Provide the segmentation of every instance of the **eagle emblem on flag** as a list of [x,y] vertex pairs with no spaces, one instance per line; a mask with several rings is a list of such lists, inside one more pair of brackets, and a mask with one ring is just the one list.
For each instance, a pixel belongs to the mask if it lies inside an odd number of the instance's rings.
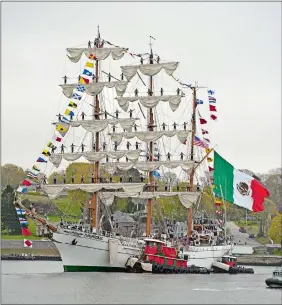
[[249,189],[248,184],[244,182],[241,182],[236,185],[236,186],[239,193],[243,196],[248,196],[250,193]]

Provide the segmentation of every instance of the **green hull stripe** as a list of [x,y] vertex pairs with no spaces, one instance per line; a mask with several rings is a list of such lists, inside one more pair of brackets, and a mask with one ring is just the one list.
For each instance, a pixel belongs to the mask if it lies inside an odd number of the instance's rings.
[[126,268],[117,267],[103,266],[82,266],[64,265],[64,271],[67,272],[125,272],[126,270]]

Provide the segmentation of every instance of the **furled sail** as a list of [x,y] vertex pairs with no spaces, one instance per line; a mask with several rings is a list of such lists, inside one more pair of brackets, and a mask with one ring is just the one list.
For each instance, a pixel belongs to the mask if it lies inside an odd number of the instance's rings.
[[131,193],[137,194],[143,191],[144,183],[101,183],[99,184],[63,184],[47,185],[43,185],[42,188],[43,192],[47,194],[50,199],[54,199],[57,198],[62,195],[63,192],[67,191],[76,190],[80,190],[91,193],[96,192],[97,192],[103,189],[108,190],[116,190],[116,191],[121,189],[125,192],[123,193],[133,194]]
[[80,59],[83,53],[89,58],[91,54],[95,56],[96,60],[105,60],[110,54],[114,60],[118,60],[122,58],[124,54],[125,50],[124,48],[67,48],[67,52],[68,52],[67,56],[73,63],[77,63]]
[[108,125],[115,125],[120,124],[122,128],[128,132],[131,132],[133,126],[135,122],[139,118],[124,118],[116,119],[112,118],[114,119],[93,120],[85,120],[71,121],[70,124],[73,127],[77,127],[81,126],[86,130],[94,133],[103,131]]
[[121,68],[122,72],[128,81],[130,81],[136,74],[138,70],[143,74],[147,76],[153,76],[157,74],[163,69],[165,70],[168,75],[172,75],[173,73],[176,69],[179,64],[179,62],[169,62],[165,63],[147,64],[135,65],[121,66]]
[[131,160],[131,162],[113,162],[105,164],[104,167],[106,171],[113,174],[116,170],[117,168],[121,170],[125,170],[126,171],[134,167],[135,168],[142,171],[153,171],[157,169],[161,166],[164,166],[168,168],[172,169],[176,168],[180,166],[184,171],[188,172],[191,170],[195,163],[196,162],[188,160],[184,161],[180,160],[176,161],[157,161],[149,162],[151,161],[143,162],[136,162],[135,160]]
[[86,158],[89,162],[97,162],[106,157],[107,156],[114,159],[119,159],[125,156],[131,161],[133,162],[137,160],[141,152],[141,150],[136,150],[132,151],[126,150],[123,150],[119,151],[108,151],[94,152],[96,151],[90,152],[66,153],[62,154],[51,154],[49,158],[49,161],[53,163],[54,166],[58,168],[61,163],[62,159],[69,161],[75,161],[82,157]]
[[[125,93],[128,83],[127,81],[113,81],[109,82],[94,82],[87,84],[79,85],[84,87],[87,94],[92,96],[97,95],[103,91],[104,87],[111,88],[115,88],[117,96],[121,96]],[[63,93],[67,98],[71,98],[72,97],[73,91],[78,85],[79,84],[62,84],[59,86],[61,86]]]
[[118,192],[100,192],[99,194],[99,198],[107,205],[112,205],[113,202],[115,197],[122,198],[136,198],[145,200],[150,199],[164,197],[169,197],[178,196],[179,200],[180,200],[181,204],[187,208],[189,208],[194,204],[196,203],[198,198],[199,198],[200,194],[199,192],[149,192],[145,191],[147,192],[138,193]]
[[127,111],[129,106],[129,102],[134,102],[139,100],[142,105],[147,108],[152,108],[156,107],[159,103],[161,101],[165,102],[169,102],[170,107],[172,111],[176,111],[179,106],[181,101],[181,98],[185,96],[184,94],[180,95],[173,95],[153,96],[143,96],[137,97],[139,96],[133,97],[118,97],[116,98],[118,102],[120,107],[125,111]]
[[184,143],[187,139],[188,136],[190,132],[190,130],[177,130],[167,131],[164,130],[160,131],[150,131],[132,132],[114,133],[110,133],[111,137],[111,140],[115,142],[115,140],[119,146],[120,142],[121,144],[122,138],[131,139],[135,137],[136,137],[140,140],[147,143],[152,141],[156,141],[157,140],[163,136],[172,137],[176,135],[181,143]]

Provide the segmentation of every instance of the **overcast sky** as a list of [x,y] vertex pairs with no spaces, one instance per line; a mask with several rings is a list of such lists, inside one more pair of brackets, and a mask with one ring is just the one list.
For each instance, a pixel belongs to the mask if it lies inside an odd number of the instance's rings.
[[148,51],[149,35],[155,36],[154,49],[163,59],[179,61],[181,65],[174,75],[187,82],[196,81],[216,91],[218,121],[211,124],[211,138],[219,153],[237,168],[247,168],[256,172],[263,172],[281,165],[281,3],[275,3],[131,3],[47,3],[2,3],[1,18],[2,83],[1,124],[2,129],[1,146],[1,164],[12,163],[29,169],[34,163],[47,142],[53,134],[51,123],[57,112],[62,97],[59,86],[70,64],[65,54],[65,48],[86,44],[89,39],[94,40],[99,23],[102,38],[121,46],[128,47],[133,52],[140,53]]

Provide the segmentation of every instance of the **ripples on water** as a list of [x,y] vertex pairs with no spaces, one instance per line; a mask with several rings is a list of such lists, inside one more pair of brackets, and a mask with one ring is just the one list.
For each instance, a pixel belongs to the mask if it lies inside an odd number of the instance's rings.
[[104,273],[64,273],[61,262],[42,262],[2,261],[2,303],[7,304],[130,304],[255,304],[281,304],[282,290],[266,288],[265,279],[271,275],[274,267],[254,267],[256,275],[248,274],[240,274],[236,275],[222,274],[199,275],[189,274],[154,275],[148,274]]

